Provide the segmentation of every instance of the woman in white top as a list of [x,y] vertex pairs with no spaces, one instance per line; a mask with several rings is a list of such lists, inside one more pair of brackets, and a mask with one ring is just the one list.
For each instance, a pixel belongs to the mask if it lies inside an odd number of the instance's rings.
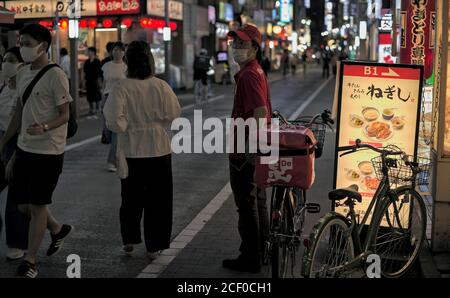
[[[23,60],[21,56],[19,47],[13,47],[6,51],[1,65],[3,75],[6,81],[0,84],[0,142],[11,120],[14,109],[17,103],[16,79],[16,75],[23,64]],[[14,199],[8,191],[5,216],[6,243],[8,247],[6,257],[11,260],[19,259],[24,256],[24,251],[28,246],[28,235],[29,217],[20,212]],[[0,192],[6,187],[8,183],[5,177],[5,168],[9,161],[16,147],[17,141],[17,135],[6,143],[2,145],[3,149],[1,153],[0,164]]]
[[103,110],[107,125],[112,131],[118,133],[117,156],[118,173],[121,180],[121,186],[122,204],[120,210],[121,230],[125,253],[131,253],[134,245],[142,242],[140,228],[142,213],[144,211],[144,239],[149,258],[154,259],[163,250],[169,248],[171,235],[172,223],[173,188],[171,158],[171,142],[167,131],[170,127],[172,121],[180,115],[181,111],[178,99],[168,84],[154,76],[154,60],[147,42],[133,41],[127,48],[125,59],[128,67],[127,78],[116,83],[111,92]]
[[[124,45],[120,42],[115,42],[112,49],[112,54],[113,60],[104,64],[102,68],[103,76],[103,86],[104,102],[106,102],[111,91],[113,86],[122,79],[126,78],[127,67],[123,60],[125,51]],[[116,133],[107,130],[106,126],[104,126],[103,131],[103,135],[109,136],[110,142],[110,148],[109,153],[107,159],[108,169],[111,173],[116,171],[116,158],[117,138]]]

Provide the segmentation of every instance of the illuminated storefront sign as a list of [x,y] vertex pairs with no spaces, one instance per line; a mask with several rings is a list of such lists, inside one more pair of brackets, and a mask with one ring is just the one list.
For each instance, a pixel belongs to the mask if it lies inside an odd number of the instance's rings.
[[402,28],[401,37],[401,41],[400,62],[404,64],[410,64],[425,65],[425,78],[429,78],[431,76],[433,67],[433,58],[435,22],[435,1],[431,0],[402,0],[402,8],[404,9],[401,13],[401,24]]
[[139,14],[141,9],[139,0],[97,0],[97,15],[112,15],[133,14]]
[[223,2],[220,2],[219,5],[219,19],[227,21],[233,21],[234,19],[234,14],[233,7],[231,4]]
[[[63,0],[23,0],[21,1],[5,1],[5,7],[10,10],[15,12],[15,18],[18,19],[45,18],[50,18],[55,17],[57,11],[60,17],[67,17],[67,12],[69,9],[71,1],[69,0],[61,1]],[[96,1],[80,0],[80,16],[93,16],[97,15]]]
[[[422,74],[423,74],[422,66],[414,65],[396,65],[350,62],[344,62],[341,67],[340,90],[337,105],[337,117],[338,121],[336,146],[346,146],[355,144],[355,139],[359,139],[363,142],[378,147],[393,145],[397,146],[403,151],[410,155],[416,155],[418,146],[418,135],[421,101]],[[380,182],[371,161],[378,154],[371,151],[363,151],[340,157],[336,151],[335,176],[335,188],[347,187],[352,184],[357,184],[364,200],[355,206],[356,213],[363,216]],[[337,207],[336,211],[345,214],[345,207]]]
[[280,10],[280,21],[283,22],[287,23],[291,21],[291,0],[283,0],[281,1]]
[[[166,16],[165,15],[165,1],[163,0],[147,0],[147,14],[162,17]],[[179,20],[183,20],[183,3],[179,1],[169,1],[169,15],[171,19]]]

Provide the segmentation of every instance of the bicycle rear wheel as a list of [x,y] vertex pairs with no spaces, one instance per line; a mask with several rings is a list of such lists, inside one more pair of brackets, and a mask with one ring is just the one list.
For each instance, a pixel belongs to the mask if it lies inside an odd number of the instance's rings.
[[[282,236],[277,236],[272,245],[271,261],[272,265],[272,278],[284,278],[287,276],[289,259],[290,253],[289,248],[290,238]],[[273,230],[277,230],[277,233],[283,235],[293,235],[293,210],[289,198],[289,191],[288,187],[283,189],[279,189],[277,195],[280,203],[279,208],[279,219],[273,222]]]
[[401,188],[394,191],[396,195],[394,199],[390,199],[383,208],[382,216],[379,222],[371,250],[381,258],[381,272],[383,276],[393,278],[399,277],[406,273],[413,265],[421,249],[425,237],[427,216],[426,215],[425,205],[421,196],[414,190],[407,188]]
[[355,255],[353,238],[351,233],[348,233],[349,227],[347,220],[340,215],[334,212],[330,212],[321,219],[314,227],[310,238],[311,243],[303,258],[303,276],[313,278],[334,278],[339,277],[343,270],[342,266],[353,259]]

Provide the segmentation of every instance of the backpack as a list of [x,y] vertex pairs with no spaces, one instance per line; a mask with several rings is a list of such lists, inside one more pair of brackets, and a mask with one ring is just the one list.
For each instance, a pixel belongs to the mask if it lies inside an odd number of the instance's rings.
[[[22,103],[24,107],[26,105],[25,104],[31,94],[32,91],[35,86],[45,73],[49,70],[54,67],[60,67],[59,65],[55,64],[50,64],[42,68],[39,72],[33,79],[30,84],[26,88],[22,97]],[[70,104],[69,107],[69,115],[70,113],[67,129],[67,139],[69,139],[73,137],[76,133],[78,128],[78,126],[74,113],[73,114],[72,104]]]
[[210,67],[210,58],[207,56],[197,56],[195,60],[194,67],[201,70],[208,71]]

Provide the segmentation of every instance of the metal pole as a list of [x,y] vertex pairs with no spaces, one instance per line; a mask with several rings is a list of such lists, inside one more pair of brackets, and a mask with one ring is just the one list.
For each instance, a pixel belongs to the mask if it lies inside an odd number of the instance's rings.
[[70,45],[70,68],[71,72],[70,87],[70,93],[73,99],[73,101],[72,105],[74,114],[76,118],[77,118],[79,114],[78,93],[79,80],[78,75],[78,39],[76,38],[71,38],[69,39]]
[[391,8],[393,24],[392,25],[392,40],[391,53],[394,57],[398,56],[398,52],[397,45],[398,41],[397,29],[397,5],[396,0],[391,0]]
[[55,53],[53,61],[59,64],[60,62],[60,55],[59,57],[60,49],[60,35],[59,20],[60,22],[59,14],[58,10],[56,10],[55,17],[56,22],[55,35],[56,36],[55,47],[56,53]]
[[[167,83],[171,84],[170,79],[170,41],[166,41],[164,42],[165,48],[165,76]],[[169,0],[165,0],[165,19],[166,27],[169,27],[170,18],[169,15]]]

